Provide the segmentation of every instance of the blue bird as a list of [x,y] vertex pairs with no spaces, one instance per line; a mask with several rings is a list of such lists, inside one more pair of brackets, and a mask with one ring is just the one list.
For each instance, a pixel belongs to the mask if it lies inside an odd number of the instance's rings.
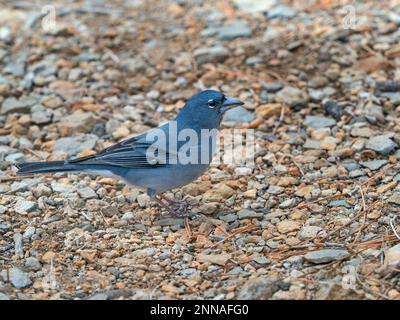
[[[224,113],[229,109],[244,104],[240,100],[227,97],[218,91],[210,90],[205,90],[190,98],[178,113],[175,119],[157,128],[152,129],[140,135],[128,139],[113,145],[93,155],[63,161],[33,162],[17,163],[18,174],[29,174],[59,172],[86,172],[98,175],[117,177],[129,184],[148,189],[147,194],[172,214],[185,215],[186,207],[178,212],[173,210],[160,199],[164,199],[170,206],[177,203],[162,196],[163,192],[186,185],[196,179],[207,170],[215,152],[215,145],[212,141],[220,125]],[[207,138],[202,139],[203,135]]]

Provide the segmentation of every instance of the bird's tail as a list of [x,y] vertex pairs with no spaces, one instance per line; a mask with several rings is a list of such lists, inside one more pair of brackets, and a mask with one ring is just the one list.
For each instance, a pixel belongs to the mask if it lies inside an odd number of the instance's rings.
[[17,163],[16,166],[19,169],[16,174],[26,174],[41,173],[60,172],[73,171],[78,170],[76,165],[72,164],[67,161],[50,161],[46,162],[33,162]]

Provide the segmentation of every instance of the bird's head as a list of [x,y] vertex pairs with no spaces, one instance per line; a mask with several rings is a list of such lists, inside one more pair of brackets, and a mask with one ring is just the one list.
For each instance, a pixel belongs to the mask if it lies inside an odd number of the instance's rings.
[[210,129],[219,128],[223,115],[226,111],[233,108],[244,104],[243,102],[237,99],[227,97],[220,92],[213,90],[204,90],[190,98],[185,105],[180,111],[177,116],[177,120],[185,123],[186,127],[196,126],[202,129]]

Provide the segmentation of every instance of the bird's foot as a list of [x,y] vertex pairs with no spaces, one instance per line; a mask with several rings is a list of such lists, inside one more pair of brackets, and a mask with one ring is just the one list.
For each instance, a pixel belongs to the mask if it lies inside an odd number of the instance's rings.
[[191,211],[191,208],[197,205],[192,205],[187,202],[184,200],[178,201],[169,199],[163,196],[160,196],[155,198],[157,202],[160,207],[165,209],[168,213],[166,216],[169,217],[173,217],[180,218],[189,217],[191,218],[196,216],[198,214]]

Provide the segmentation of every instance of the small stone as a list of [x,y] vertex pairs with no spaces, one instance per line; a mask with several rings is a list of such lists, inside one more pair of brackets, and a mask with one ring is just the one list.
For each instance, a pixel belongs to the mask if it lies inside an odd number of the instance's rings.
[[141,208],[147,207],[150,202],[150,197],[146,194],[142,193],[137,196],[137,200],[140,207],[143,207]]
[[304,123],[305,126],[308,127],[316,129],[334,126],[336,124],[336,120],[332,119],[333,118],[328,118],[321,116],[306,116]]
[[295,231],[300,229],[301,228],[301,224],[299,222],[288,220],[284,220],[277,223],[277,228],[280,233],[287,233]]
[[33,283],[32,282],[26,273],[15,267],[8,270],[10,271],[8,272],[10,281],[15,288],[19,289],[27,287],[31,285]]
[[40,105],[34,105],[31,110],[31,114],[32,122],[36,124],[45,124],[50,123],[53,115],[53,113],[42,106]]
[[212,189],[207,191],[203,196],[203,200],[206,201],[214,202],[218,202],[224,199],[226,199],[235,194],[236,194],[235,190],[223,183],[219,183],[212,188]]
[[247,123],[253,121],[256,117],[250,112],[241,106],[228,110],[224,115],[223,120],[223,125],[230,126],[237,124]]
[[54,95],[52,96],[46,96],[42,98],[41,103],[44,106],[51,109],[55,109],[63,105],[63,100],[59,97]]
[[257,195],[257,190],[255,189],[249,189],[251,190],[246,190],[248,191],[243,192],[243,196],[246,198],[251,199],[256,199]]
[[296,199],[292,198],[294,199],[288,199],[283,202],[279,205],[279,208],[284,209],[290,208],[294,206],[296,203]]
[[198,254],[197,257],[197,261],[204,263],[205,262],[222,266],[225,266],[229,259],[231,259],[231,254]]
[[0,301],[10,300],[9,296],[4,293],[0,292]]
[[249,25],[246,21],[242,20],[236,20],[225,25],[218,29],[217,38],[220,40],[232,40],[237,38],[246,37],[251,37],[252,33],[252,31]]
[[374,160],[370,161],[361,161],[360,163],[362,166],[367,168],[373,171],[380,169],[380,168],[388,163],[388,160]]
[[302,240],[310,239],[315,237],[324,229],[318,226],[304,226],[300,231],[298,235],[299,239]]
[[37,259],[34,257],[28,257],[25,262],[25,267],[30,271],[38,271],[42,269],[42,266],[38,259]]
[[20,258],[24,256],[23,246],[22,239],[23,239],[21,234],[19,233],[15,233],[13,236],[14,243],[14,247],[15,255],[19,256]]
[[371,137],[368,141],[366,145],[366,149],[371,149],[381,154],[386,155],[390,154],[396,147],[397,149],[397,144],[395,143],[389,138],[383,135],[378,135],[380,136]]
[[32,201],[23,200],[19,199],[21,200],[18,200],[14,207],[14,209],[17,213],[21,214],[33,211],[37,207],[36,203]]
[[321,143],[321,148],[329,151],[330,150],[335,150],[337,145],[340,141],[339,139],[329,136],[330,137],[325,137]]
[[270,185],[266,192],[270,194],[276,195],[282,193],[284,190],[285,189],[279,186]]
[[216,62],[221,62],[225,60],[229,57],[230,53],[229,52],[225,47],[219,46],[215,46],[213,47],[203,48],[199,48],[194,51],[193,55],[197,63],[200,64]]
[[72,193],[76,191],[76,189],[73,185],[61,183],[60,182],[52,181],[51,185],[51,189],[55,192],[57,192],[63,194],[67,194]]
[[385,254],[385,264],[391,266],[396,267],[400,266],[400,244],[398,244],[388,249]]
[[280,115],[282,109],[282,105],[279,103],[271,103],[267,104],[261,105],[256,109],[255,113],[259,116],[267,119],[273,116],[277,116]]
[[239,177],[240,176],[248,176],[252,173],[253,169],[252,168],[244,167],[237,167],[239,168],[235,168],[234,174]]
[[121,219],[127,221],[134,220],[135,216],[133,213],[134,212],[128,212],[124,213]]
[[240,289],[238,296],[238,300],[265,300],[270,299],[275,292],[279,290],[278,282],[274,279],[269,278],[265,277],[258,277],[253,279],[248,280]]
[[297,88],[293,87],[285,87],[277,93],[276,97],[276,101],[287,105],[291,107],[298,106],[302,106],[306,105],[308,101],[308,97],[306,93],[303,91]]
[[392,194],[387,201],[390,203],[392,203],[400,206],[400,192],[395,192],[394,194],[393,192],[393,196]]
[[275,6],[269,10],[268,11],[267,16],[269,19],[278,18],[287,18],[287,19],[295,17],[296,13],[293,9],[285,5],[281,4],[276,6]]
[[329,207],[342,207],[351,208],[351,207],[346,200],[331,200],[328,204]]
[[29,113],[31,108],[37,101],[36,99],[29,96],[22,96],[21,98],[17,99],[14,97],[10,97],[4,100],[1,106],[0,110],[0,114],[19,113]]
[[58,139],[53,149],[53,152],[64,152],[68,154],[68,156],[72,156],[77,154],[83,151],[93,149],[98,139],[97,135],[88,134],[84,134],[86,135],[82,135],[71,137],[67,137]]
[[85,133],[90,132],[95,124],[96,124],[97,120],[92,112],[83,112],[79,110],[68,116],[62,119],[58,126],[61,135],[66,136],[78,133]]
[[260,265],[266,265],[271,263],[271,261],[264,256],[258,256],[253,258],[252,257],[252,261],[253,261]]
[[113,204],[105,207],[102,207],[101,210],[102,214],[103,214],[107,217],[112,217],[119,214],[118,208],[114,205]]
[[328,249],[322,249],[324,250],[319,250],[310,252],[304,255],[305,260],[312,263],[317,264],[327,263],[329,262],[338,260],[344,257],[350,253],[346,250]]
[[239,211],[237,215],[238,215],[239,219],[246,219],[257,218],[261,218],[263,217],[263,213],[261,212],[256,212],[252,210],[247,209],[243,209]]
[[84,199],[89,199],[98,198],[98,197],[94,190],[88,187],[84,187],[82,188],[78,188],[77,191],[81,198],[82,197]]
[[35,233],[36,229],[34,226],[28,226],[25,230],[24,234],[23,235],[23,239],[28,239],[32,237]]
[[355,127],[351,130],[350,134],[355,137],[363,137],[368,138],[372,136],[373,136],[374,132],[368,127]]

